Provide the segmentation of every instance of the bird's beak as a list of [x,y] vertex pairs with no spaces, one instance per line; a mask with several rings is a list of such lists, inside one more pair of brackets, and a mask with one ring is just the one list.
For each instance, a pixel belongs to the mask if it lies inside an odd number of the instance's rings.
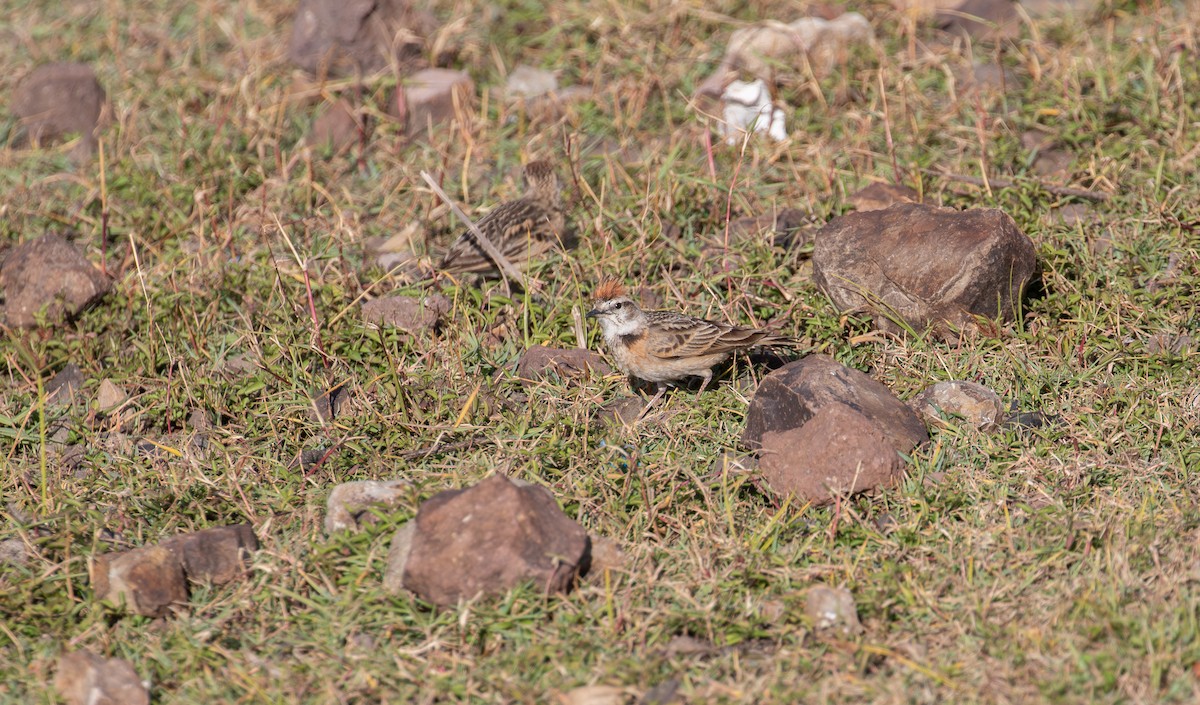
[[595,318],[602,314],[596,309],[592,309],[585,314],[585,318]]

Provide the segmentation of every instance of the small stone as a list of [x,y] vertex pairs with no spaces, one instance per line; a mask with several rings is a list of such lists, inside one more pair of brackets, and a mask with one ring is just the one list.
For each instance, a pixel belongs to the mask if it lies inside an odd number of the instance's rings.
[[588,575],[603,576],[606,572],[625,570],[628,558],[618,542],[610,538],[594,534],[590,536],[591,546],[590,563],[588,569]]
[[0,540],[0,565],[11,565],[22,566],[27,564],[29,555],[25,542],[21,538],[14,537]]
[[306,138],[306,142],[311,145],[331,149],[335,154],[344,152],[359,141],[364,127],[363,122],[349,103],[343,99],[327,106],[321,114],[314,122]]
[[182,564],[173,552],[162,546],[148,546],[128,551],[94,556],[90,568],[95,599],[120,605],[123,601],[126,609],[136,614],[157,617],[167,616],[172,606],[184,605],[189,597]]
[[79,63],[53,63],[38,67],[20,81],[14,90],[11,109],[24,127],[29,141],[35,144],[51,142],[70,134],[77,133],[81,136],[80,155],[90,154],[95,151],[98,141],[96,133],[106,101],[106,94],[90,65]]
[[211,528],[168,538],[159,545],[171,552],[179,562],[187,579],[192,582],[222,585],[244,576],[252,553],[258,549],[257,537],[249,523]]
[[510,98],[527,98],[541,96],[558,90],[558,80],[553,72],[524,65],[519,65],[509,74],[506,83],[505,93]]
[[942,381],[930,386],[918,394],[909,405],[930,424],[942,426],[946,416],[959,416],[969,425],[978,429],[989,429],[1003,418],[1004,410],[1003,402],[995,392],[980,384],[964,381]]
[[362,307],[364,317],[367,322],[376,326],[389,325],[413,334],[434,330],[440,323],[442,319],[453,307],[448,298],[439,294],[432,294],[420,299],[403,296],[386,297],[365,302]]
[[68,705],[148,705],[150,700],[146,685],[139,678],[131,664],[120,658],[106,659],[88,651],[77,651],[63,654],[58,660],[55,679],[55,687]]
[[837,496],[844,496],[893,485],[902,477],[903,465],[895,447],[886,437],[878,425],[859,412],[843,404],[834,403],[823,407],[801,427],[783,432],[768,432],[763,434],[759,469],[772,490],[781,495],[792,495],[799,501],[819,505],[829,503]]
[[12,249],[0,267],[0,285],[5,297],[5,317],[9,326],[31,328],[38,325],[38,315],[44,315],[47,323],[53,325],[75,316],[98,300],[110,290],[111,281],[86,259],[75,246],[60,234],[52,233],[21,244]]
[[861,414],[875,424],[896,451],[905,454],[928,439],[928,433],[920,419],[882,384],[860,371],[842,365],[827,355],[812,354],[783,366],[767,375],[752,399],[746,415],[746,426],[742,436],[743,445],[751,449],[760,448],[765,432],[782,432],[802,427],[822,409],[833,404],[844,405]]
[[850,202],[858,212],[883,210],[897,203],[919,202],[920,194],[910,187],[882,182],[874,182],[858,191],[849,198]]
[[1020,18],[1014,0],[965,0],[953,10],[939,10],[935,16],[938,27],[948,33],[964,35],[980,41],[1000,41],[1018,38],[1020,31]]
[[48,403],[70,405],[75,401],[84,384],[84,379],[79,367],[73,363],[68,363],[44,386]]
[[526,384],[551,377],[566,381],[576,381],[586,379],[590,374],[605,375],[610,374],[612,370],[600,355],[590,350],[580,348],[566,349],[534,345],[525,352],[518,361],[516,367],[517,378]]
[[436,68],[419,71],[408,78],[405,85],[398,87],[398,91],[403,91],[403,100],[397,99],[393,102],[393,112],[405,121],[407,135],[412,139],[425,134],[432,128],[436,128],[454,119],[464,122],[475,94],[474,83],[466,72]]
[[424,46],[423,38],[436,28],[436,21],[424,6],[405,0],[300,0],[296,9],[288,52],[289,60],[311,74],[340,76],[358,73],[369,74],[387,66],[394,60],[401,68],[418,63]]
[[314,421],[321,424],[329,424],[342,413],[342,408],[350,398],[350,390],[344,382],[312,396],[309,408],[309,417]]
[[107,378],[101,382],[97,395],[97,406],[100,411],[105,412],[112,410],[124,403],[128,400],[128,396],[109,379]]
[[835,588],[818,583],[809,589],[806,596],[806,612],[814,627],[818,631],[836,630],[844,636],[853,636],[861,633],[863,629],[858,617],[854,596],[845,588]]
[[416,527],[403,573],[403,586],[427,601],[444,607],[481,594],[497,594],[527,581],[549,592],[565,592],[572,587],[589,554],[590,544],[586,531],[563,513],[548,490],[539,486],[520,486],[502,475],[492,475],[469,489],[441,492],[422,504],[414,521]]
[[993,209],[957,210],[903,202],[882,210],[853,213],[834,219],[818,232],[812,257],[814,282],[842,312],[864,311],[872,314],[876,328],[897,335],[909,328],[919,332],[932,327],[941,338],[956,341],[957,331],[977,327],[976,317],[1014,321],[1017,317],[1024,290],[1036,272],[1037,263],[1033,243],[1003,211]]
[[636,426],[647,406],[647,400],[640,396],[635,395],[631,397],[624,397],[615,399],[603,405],[600,410],[600,418],[606,426],[631,428]]
[[560,699],[563,705],[623,705],[629,701],[624,689],[611,686],[601,686],[597,685],[576,688],[562,695]]
[[854,46],[872,42],[874,34],[870,24],[863,15],[856,12],[848,12],[831,19],[819,17],[802,17],[788,24],[777,21],[766,22],[734,31],[730,36],[722,66],[746,73],[763,80],[776,81],[782,72],[799,75],[805,67],[819,78],[847,61]]
[[344,530],[357,531],[365,524],[374,520],[373,510],[389,510],[397,506],[411,485],[407,480],[397,479],[388,481],[377,481],[371,480],[343,483],[334,488],[327,501],[325,528],[327,535]]

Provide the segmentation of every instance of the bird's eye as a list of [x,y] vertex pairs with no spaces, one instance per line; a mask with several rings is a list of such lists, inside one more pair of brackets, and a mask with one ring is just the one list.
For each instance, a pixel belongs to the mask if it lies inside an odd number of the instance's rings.
[[615,310],[620,309],[623,307],[623,302],[616,302],[613,306],[614,311]]

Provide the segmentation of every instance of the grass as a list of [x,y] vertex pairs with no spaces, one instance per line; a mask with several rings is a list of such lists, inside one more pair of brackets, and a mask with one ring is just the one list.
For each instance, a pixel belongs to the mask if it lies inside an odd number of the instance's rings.
[[[846,70],[820,80],[784,83],[791,140],[715,149],[710,173],[704,131],[685,98],[715,65],[731,26],[719,19],[793,18],[789,3],[720,3],[703,12],[683,3],[564,3],[543,15],[533,3],[500,3],[491,24],[472,4],[441,3],[439,17],[467,17],[443,35],[483,92],[503,85],[503,70],[522,62],[561,70],[564,83],[594,87],[596,95],[547,129],[490,95],[463,126],[410,145],[383,115],[394,77],[311,87],[284,59],[292,3],[17,3],[0,23],[0,93],[44,60],[85,60],[95,67],[115,109],[100,162],[72,166],[69,145],[0,152],[0,247],[65,228],[117,277],[112,294],[69,326],[4,335],[0,411],[0,538],[23,537],[39,551],[24,567],[0,566],[0,702],[53,702],[54,660],[67,648],[126,658],[151,683],[154,702],[547,702],[584,684],[620,686],[631,696],[677,678],[681,702],[1194,702],[1197,696],[1200,404],[1196,344],[1155,352],[1152,337],[1197,337],[1200,103],[1195,4],[1106,4],[1070,18],[1039,20],[1001,50],[950,42],[880,3],[862,7],[879,34],[879,53],[859,52]],[[1017,408],[1057,419],[1043,430],[940,428],[914,455],[902,486],[831,509],[782,505],[741,474],[714,472],[722,452],[736,448],[749,393],[726,381],[707,394],[679,391],[634,432],[616,432],[599,421],[599,405],[629,392],[618,378],[521,386],[511,366],[529,344],[599,347],[595,329],[577,341],[572,316],[601,276],[619,276],[694,314],[779,326],[908,397],[942,378],[982,381]],[[725,236],[726,219],[786,206],[808,210],[816,224],[849,210],[849,194],[896,171],[935,204],[1003,208],[1034,241],[1047,284],[1018,327],[951,346],[929,340],[864,338],[867,322],[838,315],[808,279],[808,254]],[[379,582],[391,532],[436,491],[468,485],[495,471],[545,484],[579,523],[625,547],[626,569],[588,580],[570,596],[544,596],[533,586],[443,612],[384,592]],[[357,311],[361,297],[421,291],[376,267],[363,242],[418,222],[442,246],[454,230],[418,177],[426,169],[461,203],[487,205],[517,192],[514,168],[527,156],[553,157],[582,182],[572,214],[581,246],[534,269],[541,292],[506,296],[500,282],[446,288],[454,307],[441,331],[413,335],[366,327]],[[250,520],[263,542],[246,582],[193,590],[189,611],[164,621],[117,615],[91,599],[86,556],[155,542],[177,532]],[[396,477],[414,483],[400,510],[359,534],[325,537],[322,527],[327,492],[344,480]],[[1061,183],[1111,193],[1082,225],[1063,226],[1055,209],[1073,202],[1040,189],[1021,132],[1040,129],[1073,158]],[[302,149],[301,138],[324,98],[342,93],[374,117],[368,140],[341,157]],[[818,580],[852,589],[866,631],[853,639],[815,634],[804,615],[804,591]],[[1020,80],[1005,92],[966,92],[953,69],[998,57]],[[44,385],[69,362],[88,380],[79,406],[45,404]],[[101,412],[90,401],[106,377],[131,396],[117,411]],[[313,415],[314,398],[340,385],[348,396],[334,420]],[[984,176],[1016,184],[980,189],[919,170]],[[672,652],[670,640],[685,634],[712,646],[699,655]],[[203,446],[192,443],[197,409],[213,423]]]

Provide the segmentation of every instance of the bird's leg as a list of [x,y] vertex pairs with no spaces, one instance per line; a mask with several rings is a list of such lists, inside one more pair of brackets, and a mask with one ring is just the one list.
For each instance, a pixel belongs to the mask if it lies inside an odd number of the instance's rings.
[[643,410],[639,418],[644,417],[649,411],[663,396],[667,388],[666,382],[657,382],[658,392],[651,398],[649,402]]
[[709,385],[713,377],[712,369],[707,369],[699,374],[703,380],[698,392],[699,393],[704,391]]

